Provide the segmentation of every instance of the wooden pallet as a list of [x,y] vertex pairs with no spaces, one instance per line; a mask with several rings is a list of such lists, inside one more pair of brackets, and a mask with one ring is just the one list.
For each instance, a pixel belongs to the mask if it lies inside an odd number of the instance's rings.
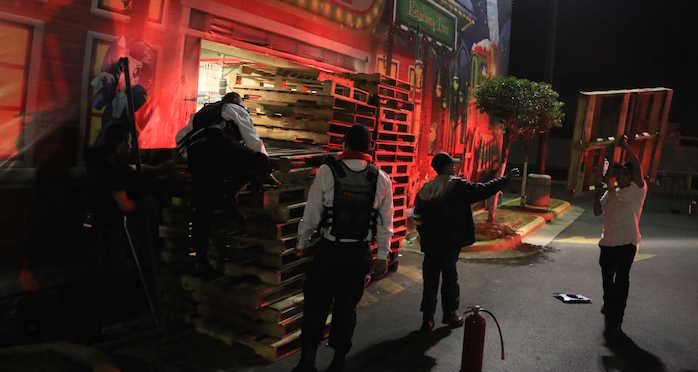
[[302,120],[294,118],[279,116],[256,115],[252,114],[252,121],[256,128],[262,127],[301,131],[305,132],[306,131],[313,133],[325,133],[329,127],[327,120],[317,119],[312,119]]
[[305,257],[292,262],[280,269],[265,268],[247,263],[243,264],[232,262],[225,262],[223,271],[226,276],[253,276],[257,278],[263,283],[280,286],[294,282],[303,277],[305,272],[305,264],[311,261],[311,258]]
[[327,144],[328,138],[326,134],[319,133],[300,130],[266,127],[260,126],[256,127],[258,136],[263,139],[269,139],[292,142],[301,142],[315,144]]
[[263,216],[268,218],[272,221],[280,223],[302,217],[306,202],[298,203],[279,205],[272,208],[261,210],[254,208],[241,207],[240,210],[247,215],[254,217]]
[[239,196],[238,202],[241,208],[253,208],[267,210],[277,208],[281,205],[300,203],[306,201],[307,199],[308,186],[299,186],[282,184],[278,189],[265,190],[263,193],[255,192],[242,192]]
[[[281,339],[262,335],[258,335],[250,332],[242,332],[236,331],[217,323],[208,321],[201,319],[195,319],[194,324],[197,331],[219,340],[229,345],[236,343],[241,344],[250,348],[257,354],[270,361],[277,361],[286,357],[294,353],[300,349],[300,337],[301,331],[299,330]],[[331,322],[331,314],[326,321],[327,327]],[[329,331],[325,330],[325,338]]]
[[234,87],[234,91],[240,94],[245,100],[245,102],[253,102],[257,100],[266,101],[271,101],[312,106],[321,107],[331,107],[333,103],[333,100],[331,96],[324,94],[315,94],[295,91],[267,88],[254,88],[244,86],[246,87]]
[[327,108],[314,105],[304,105],[290,104],[282,102],[269,101],[265,100],[247,101],[246,103],[247,107],[250,111],[252,115],[254,124],[257,124],[254,120],[255,114],[260,115],[291,118],[297,120],[329,120],[332,112]]
[[202,288],[202,302],[206,302],[210,297],[217,297],[220,301],[244,307],[250,310],[254,310],[267,307],[274,303],[302,292],[303,277],[296,278],[285,285],[279,286],[245,280],[240,278],[226,277],[222,277],[208,284]]

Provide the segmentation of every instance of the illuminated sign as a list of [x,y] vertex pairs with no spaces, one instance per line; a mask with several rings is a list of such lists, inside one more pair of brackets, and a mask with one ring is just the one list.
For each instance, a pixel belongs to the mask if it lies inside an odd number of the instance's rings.
[[394,22],[414,31],[422,32],[437,42],[442,44],[452,49],[455,49],[457,38],[457,17],[439,5],[429,0],[395,0],[393,19]]

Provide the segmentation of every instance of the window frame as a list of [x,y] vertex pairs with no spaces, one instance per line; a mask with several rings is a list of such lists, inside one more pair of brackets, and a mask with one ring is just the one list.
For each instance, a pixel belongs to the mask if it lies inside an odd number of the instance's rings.
[[[21,113],[22,126],[25,128],[22,134],[25,138],[30,140],[35,138],[34,132],[37,129],[35,125],[25,127],[27,114],[38,112],[38,87],[43,41],[45,22],[36,19],[0,11],[0,20],[25,26],[31,28],[31,41],[28,46],[27,56],[28,60],[26,66],[26,81],[23,88],[23,110]],[[34,147],[32,146],[26,149],[20,158],[10,160],[13,167],[28,168],[34,165]]]
[[[90,10],[91,14],[106,18],[123,22],[130,22],[131,16],[123,14],[117,11],[110,10],[100,7],[100,0],[91,0]],[[161,16],[159,21],[147,20],[146,24],[153,27],[164,29],[167,23],[169,4],[170,0],[161,0]]]

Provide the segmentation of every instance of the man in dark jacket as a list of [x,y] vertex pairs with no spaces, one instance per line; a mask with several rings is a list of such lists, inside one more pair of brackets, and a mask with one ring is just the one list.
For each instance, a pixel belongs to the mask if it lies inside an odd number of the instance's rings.
[[456,313],[459,306],[459,290],[456,265],[462,247],[475,243],[475,230],[471,207],[471,203],[484,200],[495,194],[505,187],[511,177],[518,175],[518,169],[511,170],[507,176],[497,178],[485,183],[472,183],[462,178],[454,177],[454,160],[448,153],[442,152],[432,158],[432,167],[438,173],[437,177],[423,186],[417,196],[415,203],[415,213],[419,220],[418,230],[421,241],[421,248],[424,253],[423,272],[423,296],[421,306],[423,317],[422,330],[428,332],[433,331],[439,284],[439,277],[443,275],[443,283],[441,287],[443,323],[455,328],[463,326],[463,318]]

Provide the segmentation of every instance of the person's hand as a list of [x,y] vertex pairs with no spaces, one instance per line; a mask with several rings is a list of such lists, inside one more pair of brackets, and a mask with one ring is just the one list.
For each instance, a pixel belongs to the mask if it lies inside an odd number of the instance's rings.
[[520,172],[518,168],[513,168],[509,170],[506,176],[509,180],[510,179],[521,176],[520,175]]
[[296,247],[296,256],[299,258],[303,258],[305,253],[303,248],[301,247]]
[[619,137],[616,141],[616,145],[621,146],[624,148],[627,148],[630,142],[629,138],[628,136],[624,134],[623,136]]
[[604,186],[606,185],[602,182],[598,182],[595,186],[595,192],[597,197],[602,197],[605,191]]
[[386,259],[376,259],[374,266],[374,274],[377,278],[383,275],[387,272],[388,267],[388,263]]

